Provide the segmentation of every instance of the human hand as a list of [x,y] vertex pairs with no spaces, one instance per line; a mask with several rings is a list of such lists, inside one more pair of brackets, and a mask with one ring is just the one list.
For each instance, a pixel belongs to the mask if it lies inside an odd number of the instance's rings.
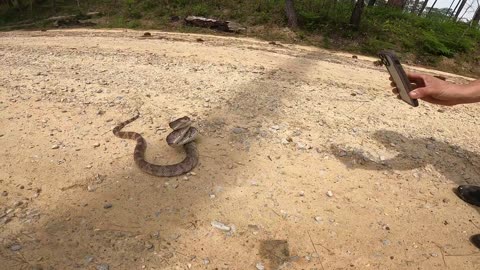
[[[465,85],[459,85],[447,82],[441,79],[428,75],[413,73],[407,73],[407,76],[411,83],[414,90],[409,93],[409,96],[414,99],[420,99],[430,103],[449,106],[466,103],[471,103],[480,101],[480,83],[476,82]],[[398,89],[390,76],[391,86],[393,86],[392,92],[400,97],[398,94]]]

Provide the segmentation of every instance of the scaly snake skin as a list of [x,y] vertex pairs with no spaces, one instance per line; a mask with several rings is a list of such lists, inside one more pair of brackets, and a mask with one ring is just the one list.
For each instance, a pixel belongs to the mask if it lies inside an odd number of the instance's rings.
[[[134,132],[123,132],[121,131],[125,126],[139,118],[139,114],[132,118],[121,123],[113,129],[113,134],[119,138],[135,140],[136,144],[134,152],[134,160],[137,166],[143,171],[154,176],[169,177],[181,175],[191,171],[197,165],[199,158],[199,154],[194,140],[198,132],[194,127],[190,127],[190,119],[187,117],[183,117],[169,123],[170,127],[175,130],[167,136],[167,142],[171,145],[183,145],[187,156],[179,163],[171,165],[158,165],[150,163],[145,160],[145,153],[147,146],[145,139],[138,133]],[[190,136],[190,138],[183,138],[183,136]]]

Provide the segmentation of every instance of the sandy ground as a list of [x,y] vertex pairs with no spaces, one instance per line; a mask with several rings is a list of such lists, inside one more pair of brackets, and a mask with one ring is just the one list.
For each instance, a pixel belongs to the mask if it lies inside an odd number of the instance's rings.
[[[152,32],[153,38],[141,38],[142,32],[119,30],[72,30],[40,32],[0,32],[0,269],[414,269],[480,269],[480,252],[467,241],[470,236],[480,232],[479,212],[456,197],[452,191],[460,183],[480,183],[480,109],[478,105],[443,107],[424,104],[414,109],[399,101],[390,93],[387,72],[381,67],[375,67],[369,58],[329,52],[317,48],[269,43],[251,39]],[[167,123],[173,117],[192,116],[202,135],[197,142],[202,159],[192,175],[170,178],[153,177],[142,172],[134,165],[132,157],[134,142],[114,137],[111,131],[115,124],[131,117],[137,108],[143,116],[125,129],[141,132],[149,143],[147,157],[160,165],[180,161],[184,152],[166,146],[164,139],[169,131]],[[465,78],[449,74],[448,80],[465,83]],[[227,226],[212,226],[216,221]]]

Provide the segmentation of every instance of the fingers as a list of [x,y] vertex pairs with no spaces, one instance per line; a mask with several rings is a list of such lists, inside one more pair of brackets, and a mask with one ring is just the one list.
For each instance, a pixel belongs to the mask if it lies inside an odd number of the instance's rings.
[[428,76],[424,75],[425,74],[421,74],[409,72],[408,71],[407,76],[410,82],[415,84],[419,87],[427,86],[426,85],[426,83]]
[[417,99],[421,99],[425,97],[432,95],[432,89],[429,87],[420,87],[410,92],[409,95],[412,98]]

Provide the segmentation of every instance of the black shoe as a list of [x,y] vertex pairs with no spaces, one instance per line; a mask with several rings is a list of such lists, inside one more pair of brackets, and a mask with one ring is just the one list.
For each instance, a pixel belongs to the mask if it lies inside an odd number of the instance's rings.
[[471,243],[476,247],[480,249],[480,234],[477,234],[470,237],[470,239]]
[[479,206],[480,208],[480,186],[468,185],[460,185],[457,189],[457,195],[463,200],[468,203],[472,205]]

